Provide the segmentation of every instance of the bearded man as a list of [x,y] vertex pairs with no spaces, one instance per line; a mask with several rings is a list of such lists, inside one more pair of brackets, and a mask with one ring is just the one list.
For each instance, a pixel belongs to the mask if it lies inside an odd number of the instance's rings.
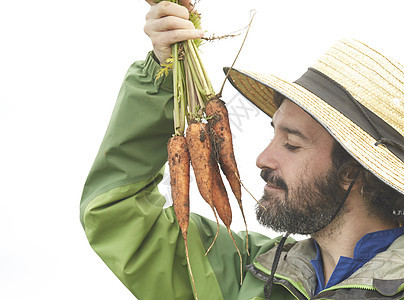
[[[190,258],[199,299],[404,299],[404,147],[404,67],[361,42],[352,40],[343,40],[338,42],[299,79],[290,83],[275,77],[237,70],[230,70],[229,80],[238,91],[272,118],[274,137],[256,160],[265,184],[261,205],[257,207],[257,218],[261,224],[283,233],[283,237],[272,239],[256,233],[249,233],[249,252],[245,247],[246,234],[242,232],[235,237],[243,257],[243,270],[241,275],[238,255],[224,230],[206,257],[205,252],[215,236],[216,223],[192,213],[188,233]],[[86,183],[81,203],[81,220],[91,246],[124,284],[139,299],[193,299],[195,294],[189,279],[182,236],[172,208],[163,209],[165,200],[156,187],[163,177],[163,167],[167,159],[166,144],[173,131],[172,77],[155,79],[161,65],[170,55],[170,45],[179,41],[201,37],[203,32],[196,30],[188,20],[188,9],[166,1],[156,4],[148,0],[152,7],[146,18],[145,32],[150,36],[154,48],[144,61],[135,62],[130,68],[122,86],[107,132]],[[309,234],[311,238],[297,242],[287,238],[290,233]],[[240,287],[240,275],[244,281]]]

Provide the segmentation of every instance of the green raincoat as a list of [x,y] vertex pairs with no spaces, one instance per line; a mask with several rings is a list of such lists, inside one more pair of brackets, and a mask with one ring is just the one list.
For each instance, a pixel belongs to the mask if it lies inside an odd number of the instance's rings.
[[[135,62],[130,68],[125,78],[104,139],[85,184],[80,207],[80,219],[88,239],[93,249],[131,292],[140,300],[173,299],[194,299],[191,283],[188,274],[183,239],[172,207],[162,209],[166,199],[159,193],[157,185],[162,179],[167,155],[166,144],[173,131],[172,76],[156,79],[156,73],[160,68],[150,52],[145,61]],[[263,287],[270,273],[275,247],[280,238],[272,239],[256,233],[249,234],[250,257],[245,248],[245,233],[234,234],[238,246],[243,256],[243,285],[240,285],[240,264],[237,252],[225,228],[221,228],[218,240],[206,257],[205,253],[216,233],[217,223],[192,213],[188,234],[190,258],[199,300],[217,300],[221,299],[236,300],[264,299]],[[310,262],[316,255],[314,244],[311,239],[296,243],[290,240],[285,244],[275,278],[272,299],[404,299],[404,237],[395,241],[387,251],[379,254],[345,281],[314,296],[316,274]]]

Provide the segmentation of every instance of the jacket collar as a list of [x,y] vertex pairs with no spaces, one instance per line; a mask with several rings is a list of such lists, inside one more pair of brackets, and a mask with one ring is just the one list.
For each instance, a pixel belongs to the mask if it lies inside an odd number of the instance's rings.
[[[398,292],[400,287],[404,282],[404,234],[394,241],[387,250],[378,254],[361,268],[354,273],[348,278],[333,287],[341,287],[349,285],[364,285],[373,287],[382,294],[388,294],[393,295]],[[276,277],[286,278],[291,282],[302,286],[310,296],[314,295],[316,283],[316,273],[310,261],[316,257],[316,250],[313,238],[310,238],[293,244],[285,244],[276,273]],[[273,247],[271,250],[257,257],[255,261],[260,265],[266,269],[265,273],[269,274],[271,269],[276,247]]]
[[[316,257],[316,250],[313,238],[311,238],[291,244],[285,244],[284,248],[282,252],[276,272],[278,274],[289,279],[294,282],[300,282],[309,295],[313,295],[316,284],[316,273],[310,261]],[[276,247],[273,247],[272,249],[256,258],[257,262],[266,269],[271,270],[273,260],[275,255]]]
[[393,295],[397,292],[399,288],[404,282],[404,235],[402,235],[393,242],[387,250],[378,254],[361,268],[344,281],[336,285],[336,287],[345,285],[360,284],[372,286],[385,295]]

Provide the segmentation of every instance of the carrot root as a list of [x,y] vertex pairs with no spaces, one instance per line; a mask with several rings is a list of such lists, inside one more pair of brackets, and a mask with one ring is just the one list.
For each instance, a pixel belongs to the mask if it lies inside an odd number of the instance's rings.
[[249,237],[248,233],[247,224],[245,216],[242,205],[241,206],[241,201],[239,204],[240,208],[240,212],[241,211],[245,226],[246,234],[246,251],[248,256],[250,256],[249,247]]
[[184,240],[187,264],[193,287],[195,296],[197,300],[197,294],[193,275],[190,263],[187,241],[187,231],[189,223],[189,187],[190,157],[185,137],[181,136],[175,136],[170,138],[167,144],[169,169],[170,170],[171,188],[174,210]]
[[197,292],[196,290],[194,277],[192,271],[189,257],[189,253],[188,248],[186,236],[185,235],[184,239],[186,254],[186,256],[188,268],[190,275],[193,287],[195,299],[197,300],[198,299]]
[[252,194],[244,185],[237,174],[235,174],[243,188],[248,192],[251,197],[255,200],[257,204],[261,206],[264,210],[268,210],[252,195]]
[[207,114],[210,118],[208,121],[209,127],[209,131],[213,141],[215,154],[222,170],[226,177],[234,194],[237,199],[241,199],[241,186],[234,173],[238,174],[237,164],[235,159],[232,138],[228,114],[228,112],[224,102],[219,99],[215,99],[208,102],[205,109]]
[[207,104],[206,109],[207,114],[211,117],[209,120],[210,133],[213,137],[214,149],[216,157],[222,170],[225,175],[236,198],[244,221],[247,235],[246,238],[246,250],[248,255],[250,255],[249,251],[248,234],[247,224],[243,208],[241,197],[241,182],[238,171],[237,165],[234,154],[231,132],[227,109],[224,102],[219,99],[214,99]]
[[214,244],[217,238],[219,231],[219,223],[213,202],[213,184],[214,160],[212,156],[212,149],[210,136],[208,131],[207,124],[199,122],[200,123],[191,123],[188,127],[186,133],[186,138],[197,185],[200,193],[202,197],[211,207],[215,216],[217,224],[217,231],[214,240],[206,252],[206,256]]
[[240,262],[240,285],[244,284],[243,283],[243,270],[242,257],[238,247],[231,232],[230,227],[227,227],[228,232],[235,246],[239,256]]
[[174,209],[180,227],[183,233],[186,233],[189,222],[189,186],[190,158],[185,137],[181,136],[175,136],[170,138],[167,144],[169,169],[170,171],[170,183],[172,188],[171,191]]
[[213,206],[212,205],[212,209],[216,220],[217,226],[217,230],[214,238],[211,244],[207,250],[205,254],[206,257],[207,255],[215,243],[219,233],[219,229],[220,227],[219,222],[216,211],[215,210]]

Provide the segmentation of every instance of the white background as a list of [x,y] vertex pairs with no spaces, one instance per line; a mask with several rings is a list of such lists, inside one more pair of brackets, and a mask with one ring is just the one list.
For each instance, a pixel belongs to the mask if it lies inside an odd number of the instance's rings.
[[[107,126],[124,74],[132,62],[144,58],[152,46],[143,32],[144,18],[149,6],[142,0],[98,1],[13,0],[0,2],[0,116],[1,139],[0,156],[1,179],[0,206],[0,299],[135,299],[89,247],[79,221],[79,204],[82,188]],[[289,80],[297,79],[327,48],[340,38],[357,38],[404,63],[403,20],[402,15],[404,4],[400,1],[341,0],[337,1],[312,0],[244,1],[223,1],[201,0],[198,6],[203,18],[203,27],[208,33],[225,34],[241,28],[248,24],[251,8],[257,11],[251,32],[236,67],[275,74]],[[237,158],[243,182],[257,198],[261,196],[263,183],[255,166],[255,158],[270,140],[272,134],[268,119],[243,100],[228,84],[223,99],[229,102]],[[204,61],[216,90],[218,90],[224,77],[221,67],[229,66],[235,56],[242,39],[238,38],[207,44],[202,48]],[[250,230],[276,235],[256,224],[254,214],[254,200],[245,193],[244,204]],[[209,217],[211,213],[193,190],[192,209]],[[243,230],[243,223],[235,205],[234,210],[233,230]],[[163,193],[169,194],[165,180],[161,187]]]

